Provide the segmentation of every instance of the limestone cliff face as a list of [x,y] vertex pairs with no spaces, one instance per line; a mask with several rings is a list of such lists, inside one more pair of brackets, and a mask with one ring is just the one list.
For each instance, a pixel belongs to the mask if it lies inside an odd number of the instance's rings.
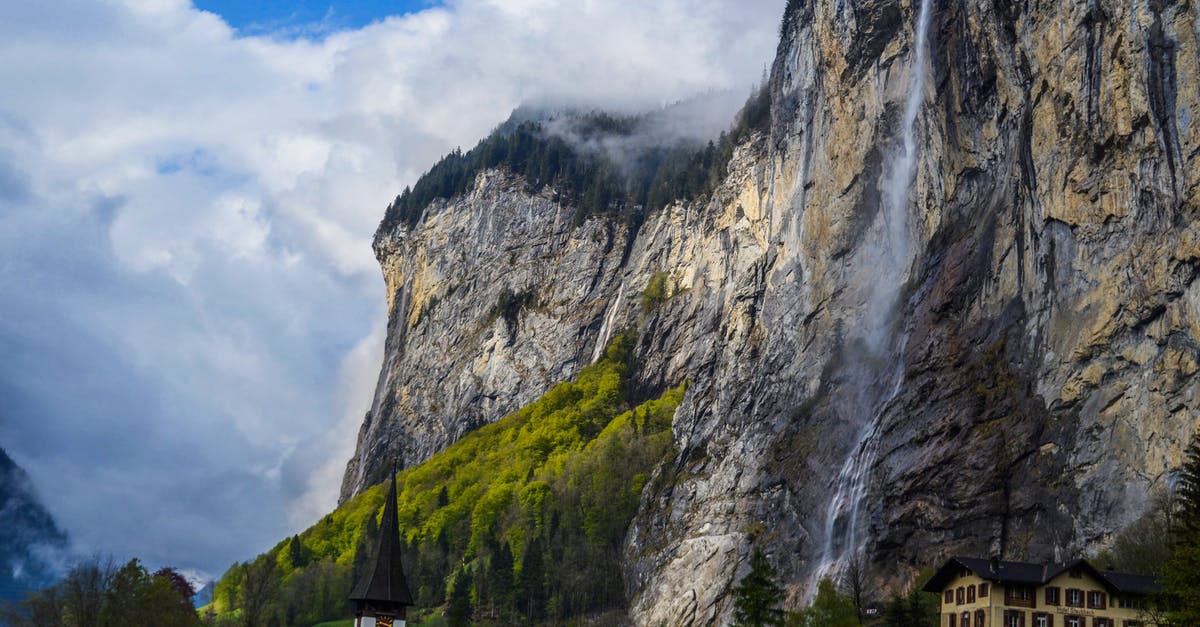
[[[693,381],[673,427],[680,454],[660,492],[647,494],[627,541],[627,583],[633,619],[640,624],[724,623],[732,607],[728,592],[755,541],[767,549],[799,601],[816,574],[831,572],[861,549],[880,578],[900,585],[919,567],[953,553],[1003,552],[1006,557],[1041,559],[1095,550],[1144,509],[1200,422],[1200,48],[1196,2],[930,0],[923,39],[919,0],[817,0],[791,2],[771,76],[772,128],[740,146],[719,191],[702,204],[674,205],[648,216],[635,235],[600,218],[572,227],[571,210],[495,171],[482,175],[469,195],[432,206],[421,224],[381,235],[376,246],[388,284],[390,318],[387,354],[377,396],[344,481],[344,496],[381,477],[389,446],[413,464],[472,428],[500,417],[585,365],[615,328],[637,326],[644,385]],[[657,272],[671,278],[673,298],[644,308],[641,293]]]

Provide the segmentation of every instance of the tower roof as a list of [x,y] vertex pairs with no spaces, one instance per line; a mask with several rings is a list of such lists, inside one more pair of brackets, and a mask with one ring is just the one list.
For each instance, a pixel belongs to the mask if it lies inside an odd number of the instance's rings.
[[356,583],[349,598],[353,601],[380,604],[413,605],[413,602],[402,567],[401,558],[401,547],[397,511],[397,487],[395,470],[393,467],[392,478],[381,521],[379,540],[373,562],[363,578]]

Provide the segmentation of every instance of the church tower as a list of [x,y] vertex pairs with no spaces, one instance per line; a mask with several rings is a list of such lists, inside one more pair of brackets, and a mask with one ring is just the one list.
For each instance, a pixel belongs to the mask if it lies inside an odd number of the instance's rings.
[[401,547],[397,511],[397,492],[396,473],[393,467],[392,478],[379,529],[379,541],[373,563],[354,587],[350,597],[355,606],[355,627],[405,627],[406,607],[413,604],[401,563]]

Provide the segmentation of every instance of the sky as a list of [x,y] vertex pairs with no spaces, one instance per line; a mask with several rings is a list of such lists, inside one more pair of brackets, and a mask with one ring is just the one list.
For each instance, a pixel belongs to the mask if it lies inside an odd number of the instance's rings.
[[248,559],[331,510],[380,366],[385,322],[383,283],[369,243],[387,203],[440,156],[456,147],[470,148],[520,104],[563,103],[629,111],[653,108],[714,90],[749,91],[773,56],[784,0],[488,0],[259,3],[173,0],[43,0],[0,3],[0,291],[0,444],[26,471],[81,555],[102,554],[217,576],[235,561]]
[[218,15],[240,35],[267,35],[293,37],[303,36],[316,37],[338,30],[357,29],[390,16],[402,16],[444,4],[434,0],[365,0],[330,2],[326,0],[201,0],[194,3],[197,8]]

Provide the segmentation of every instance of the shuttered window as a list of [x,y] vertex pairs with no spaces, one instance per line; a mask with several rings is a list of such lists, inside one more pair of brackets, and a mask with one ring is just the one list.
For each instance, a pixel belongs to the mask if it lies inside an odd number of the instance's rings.
[[1056,606],[1060,604],[1060,588],[1056,587],[1046,587],[1044,590],[1045,605],[1052,605]]
[[976,595],[975,594],[975,585],[969,585],[966,589],[966,602],[971,603],[975,602]]
[[981,609],[975,612],[975,627],[986,627],[986,612]]
[[978,597],[985,597],[989,596],[989,583],[981,583],[978,587]]

